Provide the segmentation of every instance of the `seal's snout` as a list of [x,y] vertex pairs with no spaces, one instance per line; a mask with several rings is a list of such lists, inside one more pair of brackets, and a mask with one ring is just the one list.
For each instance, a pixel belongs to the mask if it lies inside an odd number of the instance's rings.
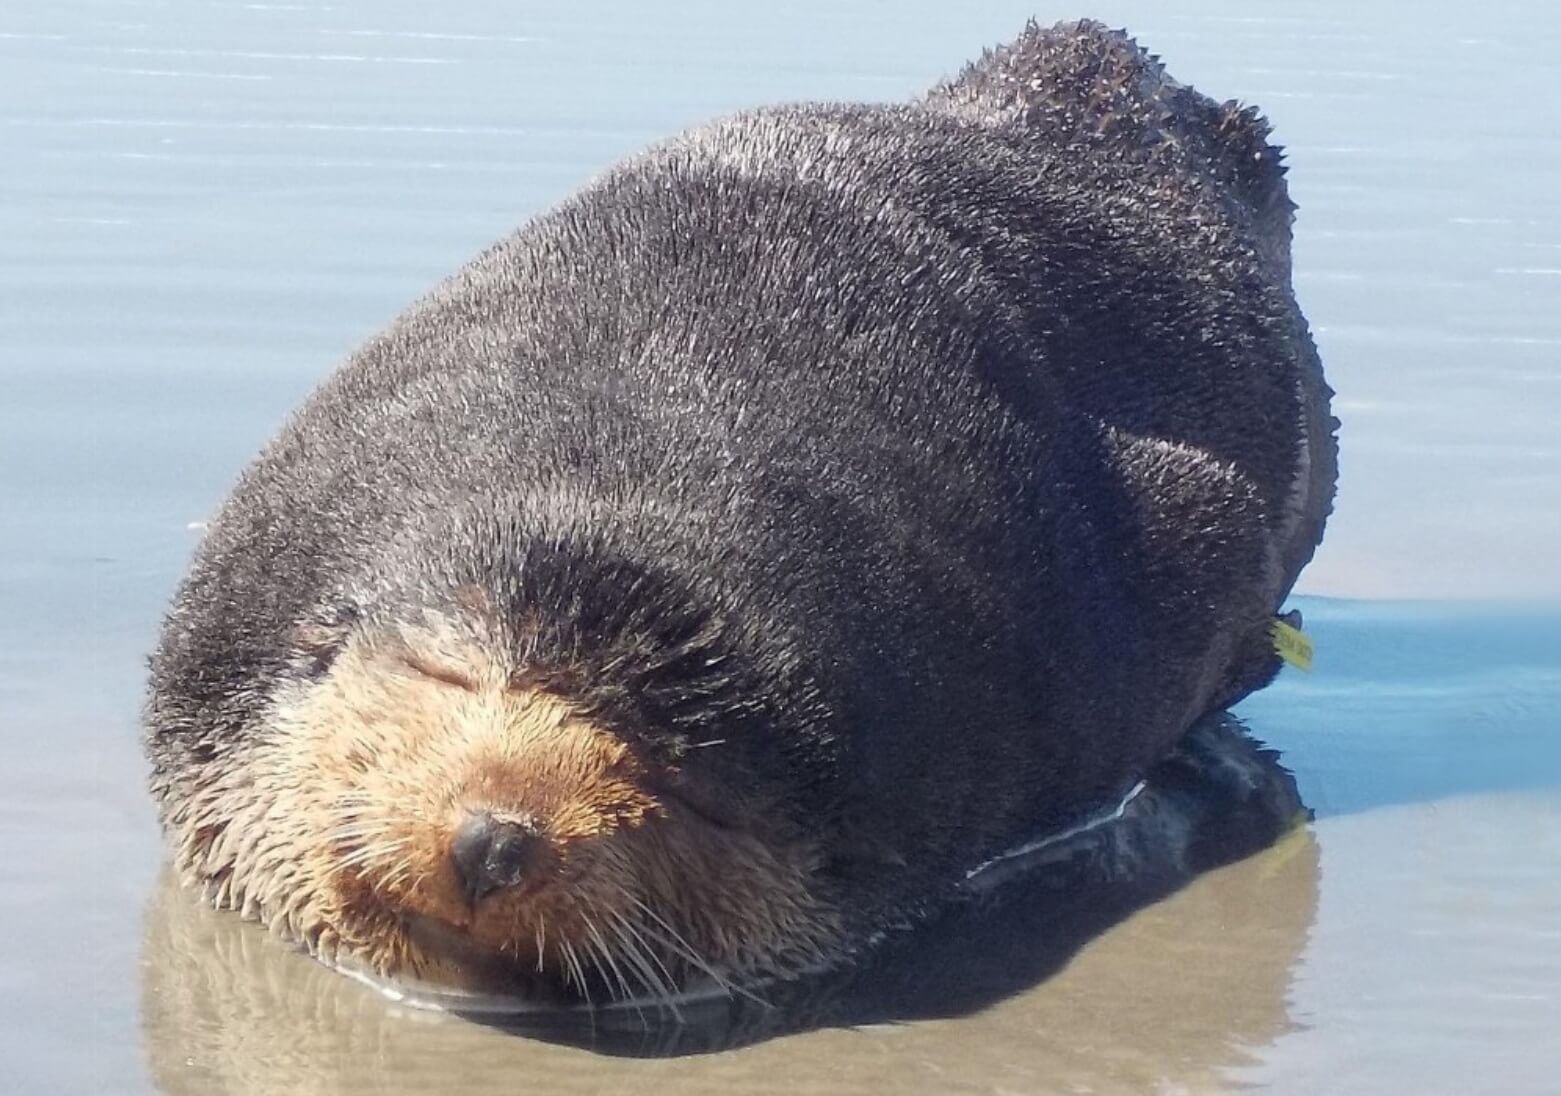
[[468,901],[473,904],[497,891],[516,886],[534,875],[545,857],[545,841],[537,827],[528,817],[500,818],[486,811],[468,813],[454,835],[450,854],[457,880]]

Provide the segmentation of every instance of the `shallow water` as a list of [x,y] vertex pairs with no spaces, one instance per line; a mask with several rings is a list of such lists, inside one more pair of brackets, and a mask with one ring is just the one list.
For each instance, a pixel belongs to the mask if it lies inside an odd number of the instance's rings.
[[393,1007],[228,919],[202,913],[159,889],[160,849],[144,795],[135,724],[143,657],[199,523],[249,456],[333,361],[472,252],[625,152],[709,114],[773,99],[906,96],[1022,24],[1028,4],[598,5],[588,18],[556,4],[75,2],[0,10],[0,774],[0,1091],[169,1093],[613,1089],[655,1082],[708,1091],[1217,1091],[1255,1085],[1281,1092],[1543,1092],[1561,1090],[1561,808],[1561,608],[1481,610],[1379,599],[1509,597],[1530,605],[1561,597],[1561,307],[1561,127],[1556,102],[1561,16],[1530,2],[1422,5],[1296,0],[1274,16],[1225,0],[1180,15],[1150,2],[1097,5],[1208,92],[1263,104],[1289,150],[1299,221],[1295,277],[1346,420],[1340,509],[1303,590],[1375,600],[1302,600],[1320,651],[1315,674],[1288,676],[1242,711],[1256,735],[1281,748],[1318,820],[1298,838],[1214,874],[1100,932],[1050,978],[972,1015],[810,1031],[718,1054],[657,1060],[601,1056]]

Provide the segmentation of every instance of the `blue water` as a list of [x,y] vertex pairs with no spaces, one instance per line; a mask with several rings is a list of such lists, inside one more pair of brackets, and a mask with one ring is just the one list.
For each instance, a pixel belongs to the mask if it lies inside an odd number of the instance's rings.
[[1253,1055],[1258,1064],[1231,1075],[1288,1092],[1431,1092],[1550,1093],[1561,1087],[1561,1060],[1551,1039],[1561,1016],[1561,680],[1561,612],[1530,609],[1299,599],[1320,654],[1312,676],[1289,674],[1240,709],[1256,732],[1281,748],[1317,818],[1314,828],[1320,850],[1318,905],[1308,944],[1294,970],[1289,1010],[1296,1028]]
[[[1131,27],[1184,81],[1264,106],[1288,150],[1297,202],[1296,281],[1345,419],[1340,506],[1299,601],[1319,649],[1315,672],[1288,674],[1242,708],[1254,732],[1282,749],[1317,817],[1304,845],[1218,873],[1106,933],[1051,981],[973,1018],[798,1036],[707,1059],[627,1064],[399,1014],[225,922],[185,924],[155,901],[161,852],[141,784],[136,717],[145,650],[198,529],[244,462],[337,359],[471,253],[639,145],[715,113],[782,98],[902,98],[1017,30],[1033,6],[1005,2],[592,5],[337,0],[327,3],[77,0],[0,9],[0,775],[0,1092],[442,1091],[453,1077],[553,1078],[549,1088],[643,1087],[645,1075],[690,1090],[1207,1091],[1254,1083],[1279,1092],[1547,1092],[1561,1085],[1552,1033],[1561,1028],[1561,607],[1561,188],[1561,15],[1542,4],[1293,0],[1281,9],[1232,1],[1095,4],[1093,14]],[[1034,11],[1045,21],[1084,13],[1052,6]]]
[[1320,818],[1388,807],[1429,803],[1461,795],[1504,793],[1554,793],[1561,788],[1561,613],[1546,608],[1377,602],[1298,598],[1308,631],[1317,643],[1317,660],[1310,676],[1288,670],[1277,683],[1237,708],[1259,736],[1282,749],[1287,763],[1300,774],[1304,798]]

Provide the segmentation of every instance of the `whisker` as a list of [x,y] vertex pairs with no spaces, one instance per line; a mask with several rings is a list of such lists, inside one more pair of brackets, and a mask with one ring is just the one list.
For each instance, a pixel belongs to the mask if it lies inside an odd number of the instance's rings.
[[663,937],[648,925],[641,926],[648,933],[706,974],[729,996],[739,994],[764,1007],[769,1007],[769,1003],[746,988],[735,984],[718,973],[710,963],[698,954],[689,942],[641,899],[636,898],[632,900],[637,908],[670,936],[670,940]]
[[336,862],[339,867],[348,867],[360,865],[398,852],[409,843],[407,839],[399,839],[395,841],[364,845]]
[[636,964],[646,987],[657,996],[659,1003],[670,1010],[675,1018],[681,1021],[683,1016],[675,1000],[675,981],[670,972],[655,951],[623,916],[615,912],[612,916],[616,925],[616,935],[623,944],[625,955]]
[[592,949],[597,958],[596,963],[598,970],[604,974],[603,961],[610,970],[623,994],[621,1000],[634,1006],[637,1012],[641,1011],[639,1005],[635,1003],[634,995],[616,960],[591,917],[582,910],[581,915],[593,942]]
[[383,832],[389,829],[389,824],[382,821],[372,821],[356,820],[327,831],[326,836],[330,838],[346,838],[367,836]]
[[324,807],[324,811],[334,816],[348,816],[356,814],[370,805],[370,799],[366,797],[350,800],[339,800]]
[[610,929],[613,943],[629,971],[638,982],[641,997],[648,996],[654,1004],[663,1005],[664,990],[643,956],[639,954],[634,945],[616,925],[611,925]]
[[398,863],[393,870],[373,885],[373,891],[377,894],[382,894],[411,880],[415,866],[409,858]]
[[573,973],[573,979],[578,990],[585,999],[587,1006],[593,1004],[584,972],[572,943],[566,940],[561,943],[568,965]]
[[572,948],[568,940],[561,940],[560,945],[560,957],[563,968],[561,972],[565,985],[573,985],[578,988],[578,973],[572,955]]

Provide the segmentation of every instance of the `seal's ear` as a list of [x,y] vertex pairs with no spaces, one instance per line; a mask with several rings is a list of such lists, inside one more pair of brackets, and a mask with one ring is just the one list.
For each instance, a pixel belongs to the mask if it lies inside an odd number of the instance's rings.
[[322,606],[314,616],[293,626],[289,633],[288,642],[291,661],[299,676],[310,679],[317,679],[325,674],[345,647],[352,628],[358,617],[356,609],[350,605]]

